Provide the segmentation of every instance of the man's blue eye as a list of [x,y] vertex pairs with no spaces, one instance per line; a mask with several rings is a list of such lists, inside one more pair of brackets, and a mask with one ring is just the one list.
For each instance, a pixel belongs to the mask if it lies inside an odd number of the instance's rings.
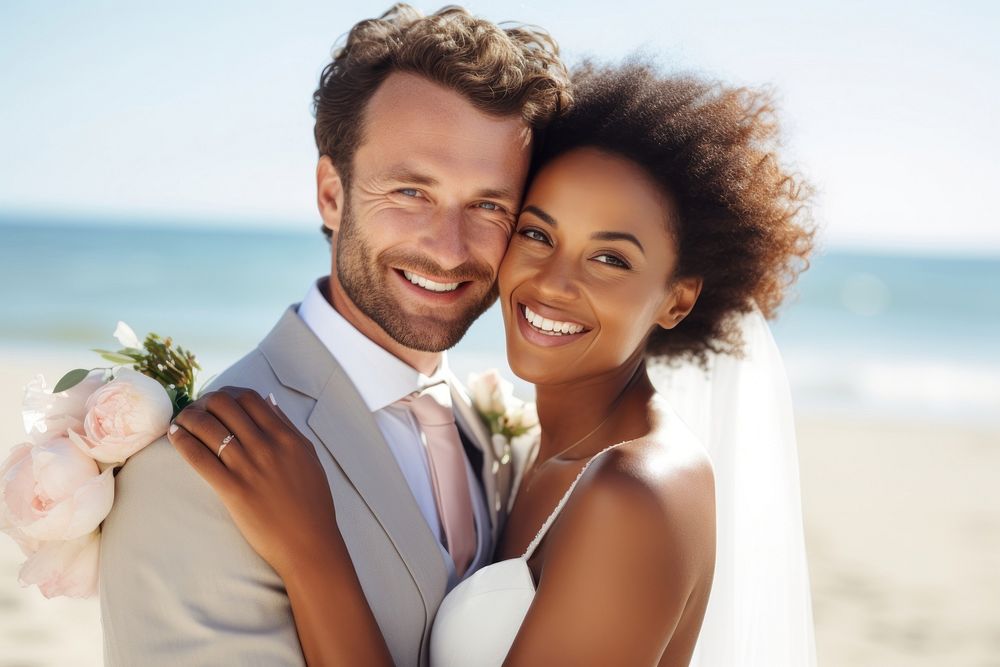
[[419,191],[417,189],[409,188],[399,189],[398,193],[399,192],[409,197],[415,197],[419,195]]
[[478,206],[487,210],[495,211],[502,209],[497,203],[493,202],[482,202],[478,204]]

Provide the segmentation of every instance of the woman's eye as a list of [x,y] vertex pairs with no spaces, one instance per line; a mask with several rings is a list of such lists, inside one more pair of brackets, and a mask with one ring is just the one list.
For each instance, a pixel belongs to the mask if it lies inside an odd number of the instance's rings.
[[548,243],[549,239],[544,233],[537,229],[531,228],[527,228],[518,232],[524,237],[535,241],[539,241],[544,243]]
[[604,253],[593,258],[597,261],[622,268],[629,269],[632,267],[624,260],[616,255]]

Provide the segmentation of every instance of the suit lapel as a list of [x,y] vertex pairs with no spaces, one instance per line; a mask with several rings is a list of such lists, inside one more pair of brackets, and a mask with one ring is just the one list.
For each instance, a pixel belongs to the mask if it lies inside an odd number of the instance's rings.
[[336,372],[318,400],[307,422],[350,480],[394,544],[399,555],[407,565],[426,603],[435,598],[435,591],[445,591],[448,574],[438,544],[418,506],[396,460],[367,407],[349,379],[340,370],[340,378]]
[[300,319],[293,306],[259,347],[284,385],[317,399],[307,423],[354,486],[390,539],[413,578],[431,616],[447,584],[447,572],[437,541],[424,519],[395,458],[364,401],[346,374],[329,352]]
[[457,379],[453,376],[448,380],[452,390],[452,400],[457,422],[483,454],[483,461],[480,473],[486,495],[492,530],[493,545],[497,544],[499,533],[505,518],[505,498],[509,488],[509,455],[504,462],[504,452],[495,450],[488,428],[471,403]]

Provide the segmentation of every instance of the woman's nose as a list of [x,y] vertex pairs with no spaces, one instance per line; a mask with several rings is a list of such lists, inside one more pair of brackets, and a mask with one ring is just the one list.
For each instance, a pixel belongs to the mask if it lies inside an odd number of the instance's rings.
[[554,254],[547,259],[536,276],[536,287],[539,297],[553,301],[571,301],[579,297],[578,276],[578,268],[572,258],[564,257]]

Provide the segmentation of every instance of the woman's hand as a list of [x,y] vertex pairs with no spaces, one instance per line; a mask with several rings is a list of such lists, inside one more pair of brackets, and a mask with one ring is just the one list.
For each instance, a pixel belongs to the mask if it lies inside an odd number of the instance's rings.
[[266,400],[252,390],[234,387],[225,387],[201,397],[181,412],[170,428],[168,438],[181,454],[216,491],[239,529],[250,544],[283,578],[318,549],[329,551],[331,547],[347,556],[336,522],[335,510],[327,478],[312,443],[297,430],[277,406],[271,394]]
[[335,510],[327,478],[312,443],[296,429],[278,407],[271,394],[267,401],[251,390],[228,386],[199,398],[178,415],[167,436],[180,453],[217,492],[243,535],[284,581],[307,665],[355,664],[392,666],[391,655],[369,606],[336,522]]

